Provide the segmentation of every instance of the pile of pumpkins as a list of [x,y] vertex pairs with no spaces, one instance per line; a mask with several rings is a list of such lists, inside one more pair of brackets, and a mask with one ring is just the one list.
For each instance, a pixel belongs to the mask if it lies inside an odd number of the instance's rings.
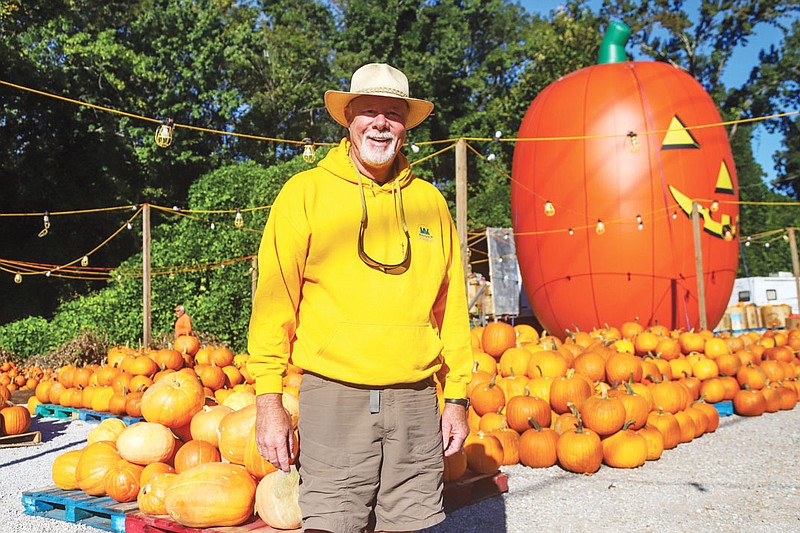
[[496,471],[499,466],[517,464],[543,469],[557,464],[567,471],[591,475],[604,465],[620,468],[634,468],[661,457],[662,452],[716,430],[720,412],[711,404],[731,399],[735,414],[749,417],[796,407],[800,390],[800,362],[795,354],[800,347],[800,330],[770,330],[762,333],[716,336],[710,331],[671,331],[659,326],[645,328],[634,320],[623,324],[620,328],[606,326],[589,332],[571,332],[563,341],[524,324],[491,323],[472,330],[474,369],[468,391],[471,402],[468,412],[470,431],[463,453],[446,459],[445,479],[461,476],[466,469],[487,473]]
[[[665,451],[716,430],[720,415],[712,403],[732,399],[736,414],[750,416],[795,407],[800,391],[799,330],[717,336],[709,331],[670,331],[657,326],[645,328],[633,320],[617,328],[608,326],[589,332],[571,332],[564,340],[526,326],[496,322],[471,330],[474,366],[468,392],[471,404],[467,411],[470,433],[461,452],[445,458],[445,482],[475,473],[492,474],[504,465],[520,464],[540,469],[557,465],[570,472],[590,474],[602,467],[634,468],[656,459]],[[63,453],[53,462],[52,479],[59,488],[137,502],[142,513],[171,516],[176,522],[189,527],[235,526],[251,519],[254,513],[274,529],[300,528],[301,517],[297,499],[299,478],[293,466],[290,475],[276,469],[259,455],[255,440],[255,394],[246,366],[248,354],[235,355],[225,347],[203,346],[179,336],[173,349],[146,351],[117,347],[109,351],[107,363],[96,367],[64,366],[36,387],[37,400],[143,417],[143,421],[127,425],[120,418],[107,418],[91,431],[84,449]],[[296,427],[301,369],[291,366],[284,378],[283,404]],[[207,499],[209,493],[216,494],[213,506]]]
[[[269,526],[280,529],[294,529],[300,526],[301,517],[297,500],[299,477],[293,465],[291,474],[278,471],[258,453],[255,440],[255,393],[246,366],[247,354],[234,355],[227,347],[180,346],[183,336],[176,339],[176,346],[169,350],[137,351],[117,346],[109,351],[107,363],[98,367],[62,367],[51,382],[36,387],[37,400],[139,417],[144,420],[127,425],[120,417],[106,417],[88,434],[86,447],[59,455],[53,462],[51,477],[56,486],[65,490],[80,490],[92,496],[108,496],[120,502],[137,501],[141,513],[169,516],[182,525],[192,527],[235,526],[250,520],[255,513]],[[293,367],[284,380],[283,404],[296,428],[298,416],[297,386],[301,377],[298,369]],[[213,503],[207,498],[214,493]]]

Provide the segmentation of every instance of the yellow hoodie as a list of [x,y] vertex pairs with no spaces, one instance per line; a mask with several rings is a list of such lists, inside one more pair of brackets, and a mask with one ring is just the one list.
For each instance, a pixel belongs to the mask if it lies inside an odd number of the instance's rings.
[[[444,395],[448,398],[464,398],[471,375],[472,359],[465,286],[458,239],[445,199],[431,183],[413,177],[405,156],[398,154],[398,175],[382,186],[359,175],[348,154],[350,142],[346,138],[313,169],[299,173],[286,182],[272,207],[258,253],[259,278],[250,324],[248,369],[255,379],[257,394],[282,392],[282,376],[290,356],[293,365],[336,380],[376,387],[420,381],[436,373],[445,381]],[[362,183],[369,221],[364,236],[364,249],[371,258],[386,264],[402,262],[406,241],[401,222],[404,211],[411,243],[410,267],[403,273],[385,273],[366,264],[359,258],[358,241],[362,210],[358,183]]]

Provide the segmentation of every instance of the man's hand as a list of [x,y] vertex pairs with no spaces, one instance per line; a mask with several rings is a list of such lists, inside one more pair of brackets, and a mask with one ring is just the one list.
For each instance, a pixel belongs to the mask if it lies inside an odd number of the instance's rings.
[[277,468],[288,473],[290,469],[290,456],[294,455],[293,442],[293,429],[289,415],[285,410],[282,404],[282,395],[278,393],[260,394],[256,399],[257,412],[255,433],[257,446],[260,455],[270,462]]
[[448,456],[452,455],[460,450],[464,441],[469,433],[469,428],[467,422],[467,410],[461,405],[449,403],[445,403],[441,418],[444,455]]

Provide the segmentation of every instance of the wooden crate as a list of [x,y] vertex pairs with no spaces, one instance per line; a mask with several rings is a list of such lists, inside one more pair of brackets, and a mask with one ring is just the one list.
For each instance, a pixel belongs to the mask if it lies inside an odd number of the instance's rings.
[[0,437],[0,448],[23,447],[23,446],[40,445],[42,444],[41,431],[34,431],[25,433],[13,435],[8,435]]

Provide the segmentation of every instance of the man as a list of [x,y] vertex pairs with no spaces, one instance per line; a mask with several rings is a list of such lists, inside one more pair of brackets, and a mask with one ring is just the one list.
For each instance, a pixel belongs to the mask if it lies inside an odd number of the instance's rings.
[[[457,235],[445,200],[433,185],[414,177],[401,150],[407,130],[421,123],[431,112],[434,104],[409,97],[407,77],[387,64],[367,64],[353,73],[350,92],[326,91],[325,102],[330,115],[350,132],[315,168],[295,175],[287,182],[273,204],[259,250],[259,279],[250,325],[248,368],[256,380],[257,404],[256,440],[261,454],[280,469],[289,471],[292,425],[281,404],[282,377],[289,359],[304,370],[300,393],[300,503],[305,531],[417,530],[437,524],[444,518],[442,507],[442,456],[458,452],[468,432],[465,399],[472,363],[465,286]],[[445,403],[440,416],[433,375],[442,380]]]
[[176,320],[174,327],[176,338],[182,335],[192,335],[192,323],[188,314],[186,314],[184,306],[179,304],[174,309]]

